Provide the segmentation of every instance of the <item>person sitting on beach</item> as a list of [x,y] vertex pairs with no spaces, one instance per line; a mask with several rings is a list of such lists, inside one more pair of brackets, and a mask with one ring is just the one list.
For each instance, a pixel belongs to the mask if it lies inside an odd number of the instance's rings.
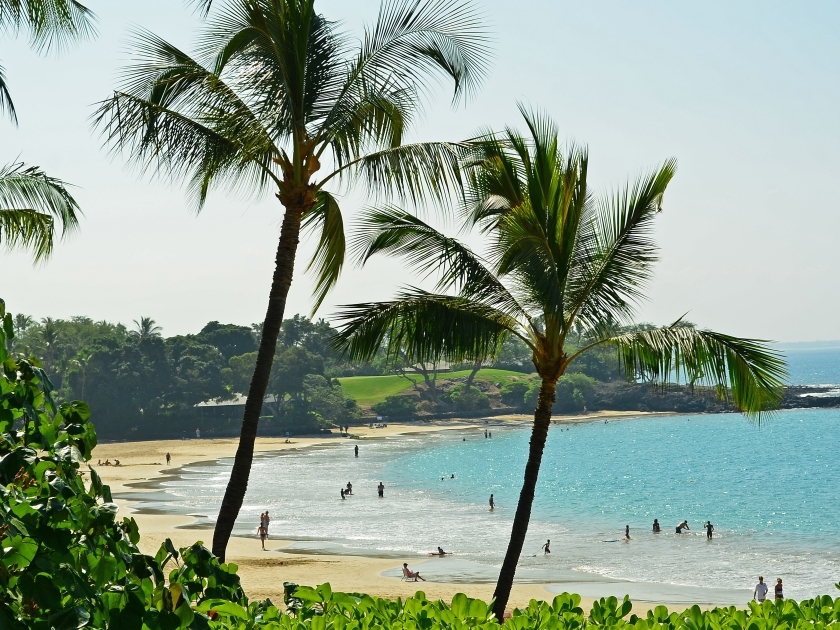
[[418,580],[427,581],[423,578],[422,578],[419,572],[414,572],[409,569],[407,563],[403,563],[403,572],[404,576],[408,579],[412,579],[416,582]]
[[685,520],[676,526],[676,532],[677,534],[681,534],[683,529],[686,530],[690,530],[686,520]]
[[658,519],[654,519],[653,526],[653,533],[660,533],[661,530],[660,525],[658,522]]
[[106,466],[110,466],[111,464],[111,462],[106,457],[106,460],[104,464],[102,465]]

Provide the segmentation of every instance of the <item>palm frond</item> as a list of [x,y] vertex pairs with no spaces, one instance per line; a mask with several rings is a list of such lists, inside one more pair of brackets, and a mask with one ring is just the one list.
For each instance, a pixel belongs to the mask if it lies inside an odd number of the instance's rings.
[[418,205],[428,201],[434,201],[447,207],[454,193],[460,195],[463,182],[460,167],[461,156],[469,150],[469,143],[427,142],[403,145],[367,154],[349,163],[322,181],[326,182],[333,177],[348,179],[364,178],[370,191],[380,197],[392,195],[403,201]]
[[513,316],[523,316],[524,312],[505,286],[494,276],[480,257],[456,239],[444,235],[415,216],[393,206],[386,206],[369,210],[362,215],[361,226],[352,246],[362,265],[373,255],[380,254],[403,257],[409,266],[427,277],[435,273],[441,274],[435,291],[446,292],[455,290],[461,298],[478,300]]
[[578,251],[574,266],[574,274],[569,283],[569,310],[575,312],[586,326],[594,325],[607,314],[618,320],[626,319],[641,297],[657,258],[657,248],[652,236],[653,221],[661,209],[663,195],[676,170],[676,160],[670,159],[656,170],[638,179],[632,187],[627,187],[601,202],[590,226],[591,238],[587,247]]
[[462,298],[430,293],[412,288],[398,294],[397,299],[389,302],[348,305],[338,314],[339,330],[332,344],[352,361],[369,361],[383,346],[390,360],[402,355],[410,361],[482,361],[497,354],[502,342],[516,329],[516,321],[500,311],[479,303]]
[[489,37],[480,13],[467,2],[452,2],[448,0],[384,0],[375,25],[366,31],[361,49],[350,73],[350,77],[374,77],[396,81],[406,88],[424,90],[429,76],[445,76],[454,80],[453,105],[462,97],[474,93],[487,73],[489,58]]
[[1,64],[0,67],[0,114],[7,113],[13,124],[17,125],[17,117],[15,108],[9,92],[4,72],[6,72]]
[[324,190],[318,192],[316,205],[303,217],[303,229],[314,230],[320,228],[319,243],[307,268],[308,271],[314,270],[316,277],[316,286],[313,294],[314,302],[312,314],[316,312],[329,292],[337,282],[344,264],[346,248],[343,220],[340,207],[334,196]]
[[670,326],[651,330],[608,336],[592,345],[604,344],[616,347],[621,367],[629,378],[638,378],[663,385],[673,381],[684,381],[691,384],[714,387],[720,399],[730,401],[745,414],[760,421],[762,415],[778,407],[783,397],[783,390],[787,373],[782,355],[759,340],[738,338],[711,331],[684,326],[678,322]]
[[27,166],[22,163],[13,163],[0,168],[0,240],[9,248],[32,249],[36,263],[51,254],[54,245],[56,221],[61,225],[61,236],[76,230],[78,225],[79,206],[67,189],[67,184],[59,179],[51,177],[35,166]]
[[38,51],[46,51],[53,47],[62,48],[75,41],[93,36],[96,32],[94,24],[95,17],[92,11],[75,0],[0,0],[0,30],[16,34],[23,30],[28,31],[32,47]]
[[245,102],[219,77],[183,52],[151,33],[138,30],[133,40],[139,61],[126,71],[122,89],[100,104],[93,117],[94,126],[100,128],[106,144],[116,153],[126,152],[128,161],[139,167],[142,172],[150,171],[174,180],[189,179],[200,210],[212,184],[217,180],[232,190],[263,191],[268,183],[277,183],[273,158],[280,156],[261,122]]

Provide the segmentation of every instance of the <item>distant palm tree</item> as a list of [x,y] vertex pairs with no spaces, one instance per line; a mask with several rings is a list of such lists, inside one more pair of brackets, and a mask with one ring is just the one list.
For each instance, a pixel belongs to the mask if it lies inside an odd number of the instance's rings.
[[52,368],[58,351],[58,346],[61,335],[58,329],[57,321],[50,317],[46,317],[41,320],[42,327],[40,332],[41,342],[43,343],[45,368],[48,372]]
[[[67,184],[44,173],[39,167],[14,162],[0,167],[0,244],[10,249],[22,248],[31,250],[36,262],[46,259],[52,253],[55,237],[55,222],[60,222],[62,236],[77,229],[79,206],[67,190]],[[15,35],[21,32],[29,33],[31,46],[38,51],[45,51],[94,34],[93,15],[86,7],[74,0],[0,0],[0,33]],[[7,113],[13,124],[17,124],[17,114],[9,92],[2,65],[0,65],[0,114]]]
[[[513,335],[529,346],[541,382],[522,488],[512,527],[511,537],[494,595],[496,617],[502,619],[526,535],[558,380],[581,354],[599,346],[613,346],[627,377],[665,385],[672,379],[697,379],[752,418],[776,407],[781,398],[785,367],[780,355],[759,341],[737,338],[680,324],[622,333],[608,322],[630,321],[657,256],[651,232],[664,192],[676,169],[672,160],[617,193],[596,203],[587,186],[588,158],[585,149],[561,149],[556,128],[549,118],[522,110],[530,133],[525,137],[510,129],[481,143],[471,164],[470,225],[484,227],[491,243],[487,262],[461,243],[442,234],[411,215],[394,208],[372,211],[365,220],[371,232],[360,241],[364,261],[379,251],[402,256],[422,272],[440,272],[439,294],[408,288],[393,302],[352,305],[341,316],[344,321],[337,341],[351,360],[368,361],[384,344],[390,357],[403,353],[416,360],[477,361],[494,354],[505,339]],[[567,343],[578,340],[578,321],[586,331],[583,348],[567,351]]]
[[86,378],[88,371],[91,366],[92,355],[84,350],[80,350],[75,358],[70,362],[76,366],[81,373],[82,378],[80,399],[84,400],[84,395],[86,383]]
[[162,328],[156,325],[156,321],[149,317],[141,317],[140,320],[133,320],[135,325],[135,330],[131,331],[130,334],[142,340],[161,337]]
[[36,323],[33,317],[19,313],[15,315],[13,321],[14,331],[16,336],[23,333],[31,326]]
[[316,310],[339,276],[344,261],[345,237],[339,199],[331,186],[364,178],[369,189],[416,200],[443,198],[457,180],[460,145],[447,143],[403,143],[434,78],[452,78],[455,100],[476,88],[486,69],[487,40],[479,18],[466,2],[443,0],[384,0],[377,21],[357,47],[330,21],[315,11],[314,0],[228,0],[218,3],[199,40],[197,55],[193,57],[149,32],[140,32],[134,40],[138,62],[128,69],[123,87],[101,105],[95,119],[114,151],[126,151],[131,162],[176,180],[185,179],[201,208],[212,185],[253,193],[272,192],[285,209],[275,260],[275,267],[258,354],[245,406],[239,446],[214,532],[213,553],[222,558],[247,488],[256,433],[295,264],[301,228],[317,231],[320,240],[309,266],[317,275],[314,300]]

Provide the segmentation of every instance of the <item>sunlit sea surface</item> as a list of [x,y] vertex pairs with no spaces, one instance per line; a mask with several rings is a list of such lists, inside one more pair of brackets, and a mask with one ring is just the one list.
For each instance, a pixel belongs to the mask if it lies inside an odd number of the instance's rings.
[[[750,596],[757,576],[783,577],[787,595],[802,598],[833,591],[840,578],[840,486],[840,410],[798,410],[779,413],[757,425],[736,414],[644,418],[571,426],[552,425],[547,444],[529,532],[517,576],[524,581],[572,583],[574,590],[585,591],[586,582],[630,581],[655,587],[731,589],[725,595],[710,597],[717,603]],[[236,534],[254,534],[261,510],[270,510],[272,538],[297,540],[297,550],[386,555],[417,563],[440,544],[452,557],[423,563],[427,575],[441,581],[494,580],[507,544],[527,454],[529,432],[524,426],[489,425],[493,438],[485,438],[481,428],[355,441],[256,458]],[[181,478],[165,482],[171,506],[214,521],[229,473],[230,460],[186,467]],[[701,524],[710,519],[715,526],[715,538],[708,542]],[[355,495],[342,501],[338,490],[351,480]],[[686,518],[691,532],[675,535],[675,525]],[[656,536],[650,531],[653,518],[658,518],[664,532]],[[385,500],[377,499],[376,487],[380,480],[386,485]],[[551,538],[551,556],[540,554],[541,544]],[[496,511],[488,510],[489,493],[495,494]],[[622,541],[625,524],[631,527],[631,541]],[[360,457],[353,457],[353,444],[360,444]]]

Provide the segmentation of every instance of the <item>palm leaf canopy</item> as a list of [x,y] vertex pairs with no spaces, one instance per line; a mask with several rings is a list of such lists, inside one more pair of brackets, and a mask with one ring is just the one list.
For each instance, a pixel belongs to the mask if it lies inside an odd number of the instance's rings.
[[357,44],[315,9],[314,0],[231,0],[197,5],[211,11],[194,54],[189,54],[149,32],[137,31],[132,42],[136,62],[126,71],[120,88],[100,105],[94,119],[113,151],[127,154],[129,161],[142,170],[179,181],[186,180],[200,210],[214,185],[249,194],[272,192],[284,202],[310,194],[308,226],[322,229],[319,249],[309,265],[317,275],[316,309],[336,280],[343,264],[343,238],[337,194],[319,194],[328,181],[349,184],[361,177],[372,192],[414,199],[442,199],[457,185],[463,145],[446,143],[405,144],[404,137],[417,117],[430,81],[446,77],[454,84],[453,100],[472,93],[485,74],[488,56],[487,39],[479,15],[466,3],[438,0],[385,0],[375,23]]
[[79,206],[67,189],[67,185],[60,180],[49,176],[36,166],[26,166],[20,162],[0,167],[0,243],[10,249],[20,248],[31,250],[37,263],[50,256],[54,245],[57,221],[61,227],[61,236],[74,231],[78,226]]
[[[613,346],[628,378],[659,384],[681,381],[714,387],[718,395],[749,414],[758,414],[779,405],[786,367],[780,356],[758,340],[742,339],[688,326],[682,320],[664,328],[628,333],[621,325],[631,322],[658,256],[652,236],[653,221],[662,208],[662,197],[677,168],[672,159],[613,194],[597,198],[587,188],[588,156],[585,149],[560,144],[557,128],[547,116],[521,108],[529,132],[524,136],[510,128],[499,134],[484,133],[463,159],[470,185],[465,209],[466,227],[482,227],[489,245],[485,259],[457,240],[443,234],[411,214],[389,206],[367,212],[353,246],[362,262],[379,253],[402,257],[416,272],[439,277],[434,294],[408,288],[393,302],[349,305],[340,315],[342,325],[334,343],[355,360],[371,359],[383,346],[392,357],[401,351],[418,360],[484,360],[494,354],[507,336],[516,335],[532,349],[535,368],[544,379],[556,380],[580,354],[600,345]],[[567,333],[583,329],[587,345],[567,351]]]
[[[5,34],[16,35],[22,31],[29,32],[31,46],[38,51],[46,51],[52,48],[62,48],[73,41],[91,36],[95,33],[93,13],[83,5],[75,0],[0,0],[0,35]],[[4,74],[4,69],[0,64],[0,113],[8,114],[13,123],[17,123],[16,111],[10,95]]]

